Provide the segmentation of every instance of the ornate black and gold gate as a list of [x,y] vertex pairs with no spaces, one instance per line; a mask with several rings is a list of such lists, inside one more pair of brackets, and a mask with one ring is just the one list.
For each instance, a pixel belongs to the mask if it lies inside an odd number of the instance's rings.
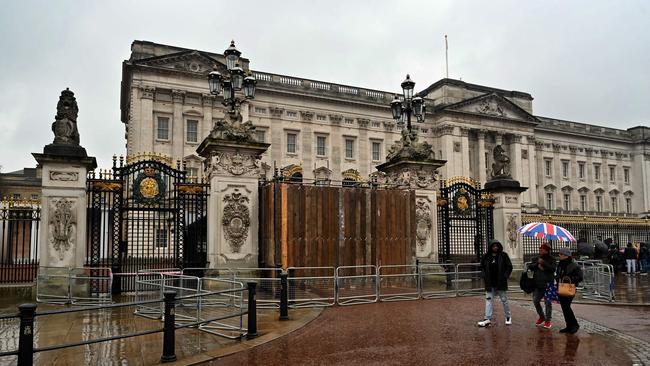
[[206,225],[208,185],[191,181],[179,162],[173,168],[170,160],[153,155],[124,165],[123,159],[114,158],[112,170],[91,173],[88,179],[88,212],[87,267],[111,267],[114,276],[112,292],[133,291],[135,287],[134,274],[143,269],[206,267],[207,229]]
[[493,220],[493,200],[489,194],[481,190],[480,183],[465,177],[454,177],[441,182],[440,194],[438,198],[439,256],[441,261],[464,262],[474,262],[482,256],[489,240],[494,237]]

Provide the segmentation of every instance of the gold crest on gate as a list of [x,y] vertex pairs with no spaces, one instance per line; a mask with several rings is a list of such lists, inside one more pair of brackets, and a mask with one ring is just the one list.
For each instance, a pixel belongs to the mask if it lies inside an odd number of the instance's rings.
[[462,215],[468,213],[470,208],[470,197],[468,192],[462,187],[454,197],[453,202],[453,207],[456,212],[457,213]]

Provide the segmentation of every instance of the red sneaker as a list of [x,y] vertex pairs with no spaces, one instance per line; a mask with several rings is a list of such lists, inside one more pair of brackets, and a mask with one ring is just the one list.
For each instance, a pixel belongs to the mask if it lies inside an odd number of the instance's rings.
[[544,324],[544,318],[539,318],[535,323],[536,326],[541,326],[542,324],[543,322]]
[[543,328],[548,329],[549,329],[553,326],[552,325],[551,321],[545,321],[543,325]]

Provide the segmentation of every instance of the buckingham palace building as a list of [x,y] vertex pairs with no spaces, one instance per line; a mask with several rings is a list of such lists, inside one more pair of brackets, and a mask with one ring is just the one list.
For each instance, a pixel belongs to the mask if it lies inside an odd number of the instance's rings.
[[[416,88],[416,93],[426,101],[426,117],[423,123],[413,123],[420,141],[426,141],[433,146],[435,158],[448,161],[440,171],[441,179],[463,176],[484,184],[489,177],[494,146],[502,145],[511,160],[511,175],[528,188],[521,196],[522,213],[534,214],[581,215],[645,218],[650,212],[650,153],[646,148],[650,139],[650,128],[640,126],[625,130],[536,115],[533,106],[533,96],[529,93],[473,84],[453,79],[442,79],[425,88]],[[389,107],[396,93],[336,83],[312,80],[248,68],[250,61],[241,57],[242,68],[257,80],[257,96],[242,105],[243,120],[255,124],[257,140],[272,144],[262,158],[269,177],[275,169],[287,177],[299,177],[306,180],[365,181],[384,162],[391,146],[400,139],[403,125],[394,121]],[[121,119],[125,126],[128,158],[154,154],[185,162],[188,175],[202,179],[202,160],[195,151],[216,122],[224,118],[222,99],[209,94],[207,78],[209,71],[226,69],[224,55],[143,41],[133,41],[129,59],[123,62],[121,92]]]

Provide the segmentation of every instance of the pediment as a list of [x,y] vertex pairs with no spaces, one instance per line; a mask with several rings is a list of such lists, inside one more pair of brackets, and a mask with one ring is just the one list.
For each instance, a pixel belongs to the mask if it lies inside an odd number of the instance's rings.
[[533,123],[538,123],[537,118],[507,99],[495,93],[489,93],[452,104],[443,108],[444,110],[484,116],[494,118],[515,120]]
[[581,193],[585,193],[589,192],[589,188],[588,188],[584,186],[579,189],[577,190]]
[[142,59],[133,62],[136,65],[147,66],[178,71],[205,74],[211,71],[216,67],[219,72],[226,72],[226,66],[220,62],[203,52],[192,50],[182,51],[182,52]]

